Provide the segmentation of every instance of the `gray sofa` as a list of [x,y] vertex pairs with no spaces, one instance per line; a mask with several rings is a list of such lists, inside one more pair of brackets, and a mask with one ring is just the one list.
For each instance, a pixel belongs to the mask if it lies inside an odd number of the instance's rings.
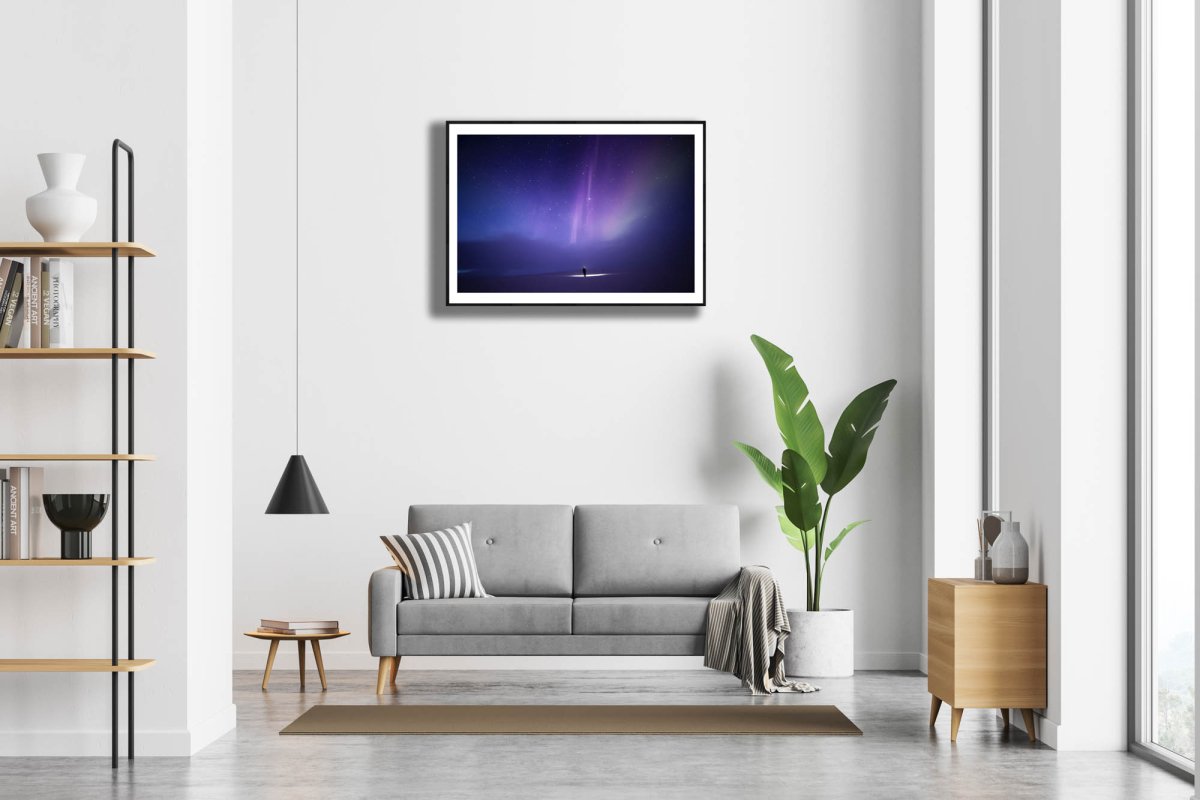
[[482,584],[492,598],[403,600],[401,574],[394,566],[374,572],[369,583],[369,642],[372,655],[380,658],[378,692],[393,682],[400,658],[408,655],[702,655],[708,600],[740,571],[739,513],[735,505],[417,505],[409,508],[408,532],[438,530],[471,521],[472,543]]

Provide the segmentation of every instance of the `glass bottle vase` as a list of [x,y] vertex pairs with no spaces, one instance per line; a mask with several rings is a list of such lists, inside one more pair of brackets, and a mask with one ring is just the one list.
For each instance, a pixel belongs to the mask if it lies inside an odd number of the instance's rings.
[[991,547],[989,552],[992,564],[992,580],[998,584],[1025,584],[1028,580],[1029,552],[1027,543],[1020,531],[1020,522],[1006,522],[1002,524],[1000,536]]

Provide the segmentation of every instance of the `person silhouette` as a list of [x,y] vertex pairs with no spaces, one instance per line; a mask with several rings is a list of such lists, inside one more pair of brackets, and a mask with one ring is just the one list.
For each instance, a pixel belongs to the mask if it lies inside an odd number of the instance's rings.
[[586,278],[587,276],[587,269],[585,265],[582,269],[582,277]]

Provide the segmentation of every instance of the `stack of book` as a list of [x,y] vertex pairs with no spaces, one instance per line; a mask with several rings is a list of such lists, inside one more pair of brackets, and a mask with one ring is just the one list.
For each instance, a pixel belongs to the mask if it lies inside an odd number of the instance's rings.
[[33,257],[27,261],[7,258],[0,259],[0,347],[9,348],[74,348],[74,298],[73,263],[62,259]]
[[42,468],[15,467],[0,471],[0,559],[57,558],[50,526],[43,521],[44,511],[42,499],[44,472]]
[[284,634],[306,636],[335,633],[340,629],[337,621],[291,620],[271,619],[262,618],[258,632],[265,633]]

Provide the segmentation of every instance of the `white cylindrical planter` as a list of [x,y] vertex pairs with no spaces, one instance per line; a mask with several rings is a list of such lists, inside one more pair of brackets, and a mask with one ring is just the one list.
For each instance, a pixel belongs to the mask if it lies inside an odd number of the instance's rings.
[[854,675],[854,626],[853,611],[845,608],[819,611],[787,610],[791,631],[785,643],[785,672],[787,676],[804,677],[846,677]]

